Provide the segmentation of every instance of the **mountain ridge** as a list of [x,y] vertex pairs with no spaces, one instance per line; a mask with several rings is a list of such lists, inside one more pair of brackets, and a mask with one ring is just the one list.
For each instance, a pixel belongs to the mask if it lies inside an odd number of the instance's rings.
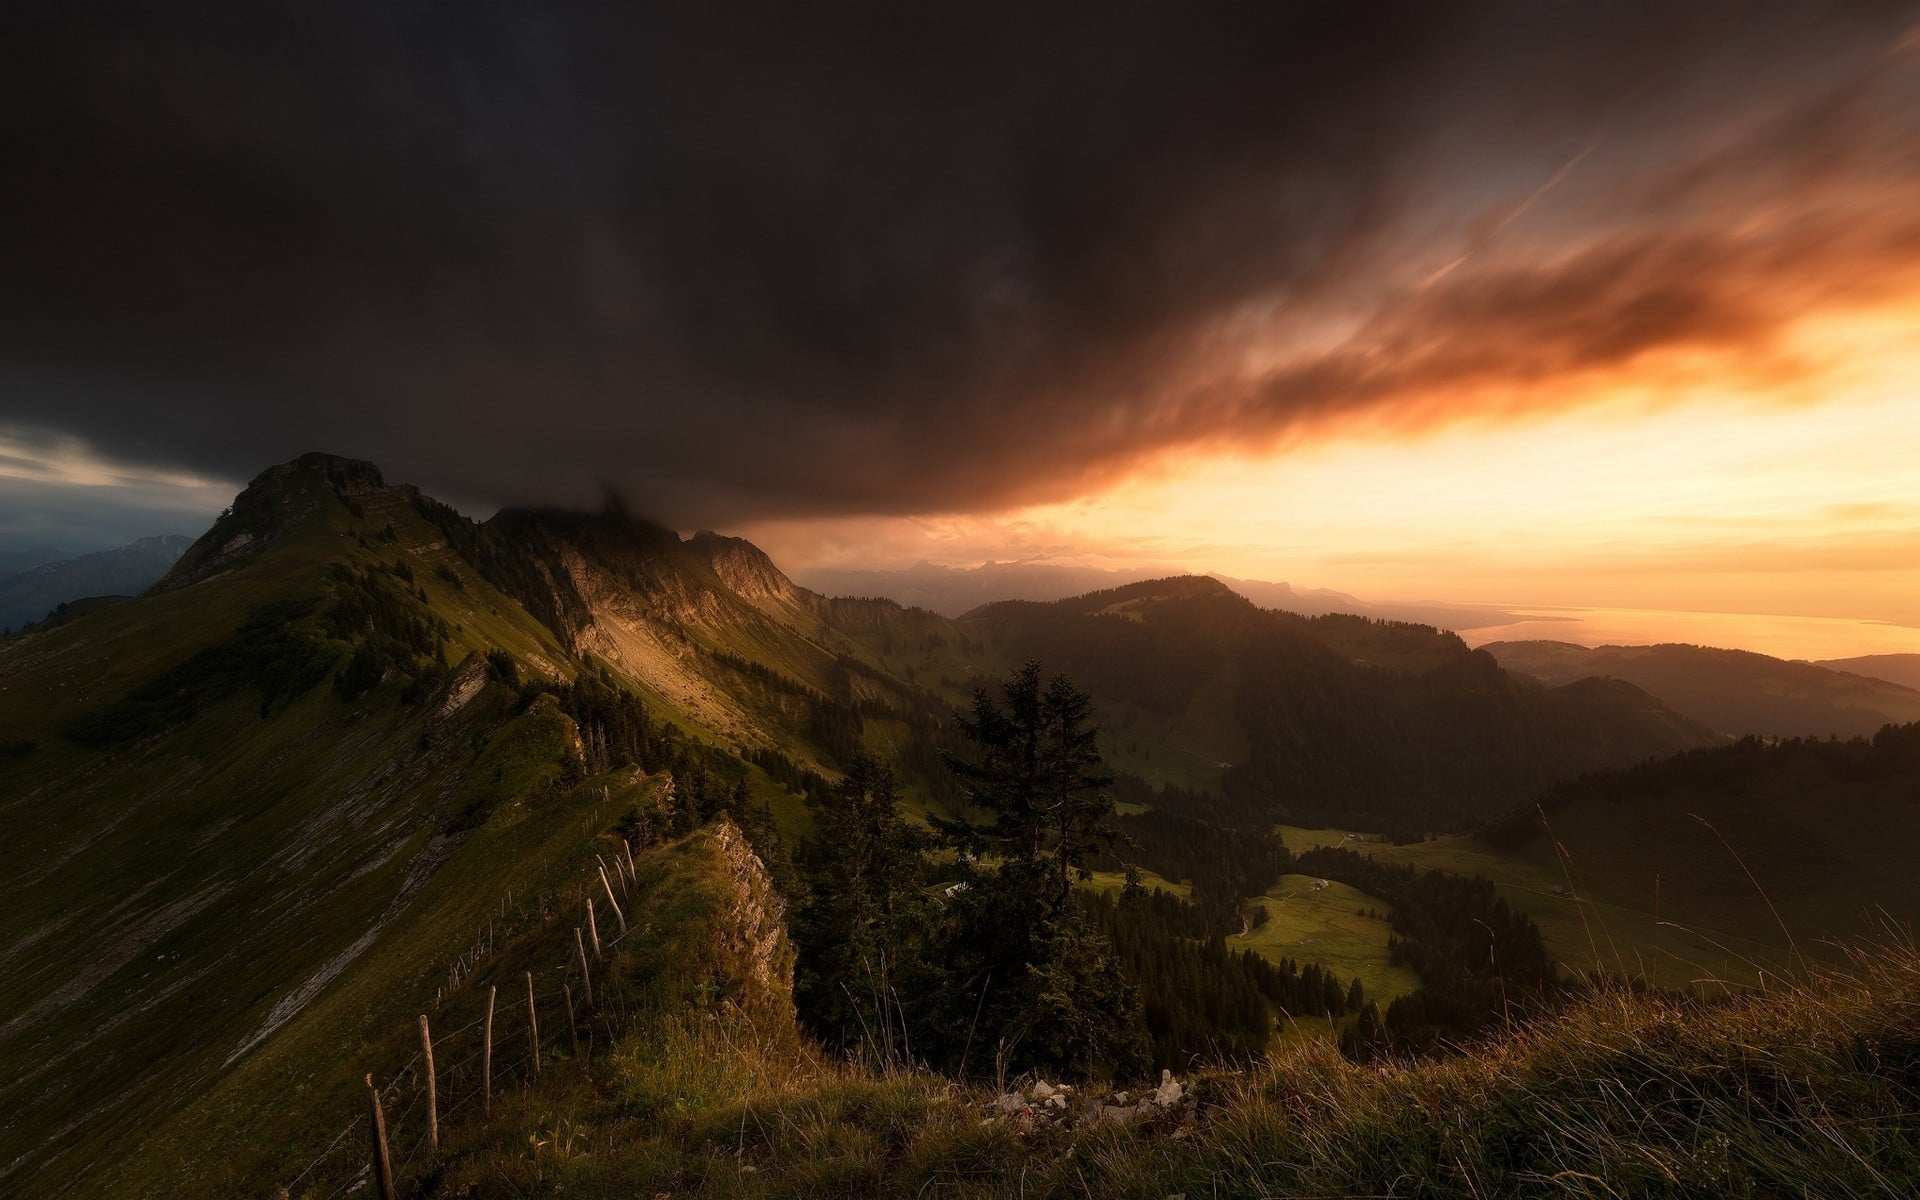
[[[825,595],[886,597],[909,607],[921,607],[948,617],[960,617],[986,604],[1009,599],[1048,602],[1179,573],[1160,568],[1120,569],[1070,566],[1038,560],[991,562],[970,568],[943,566],[924,561],[896,570],[815,567],[795,573],[806,586]],[[1507,623],[1520,619],[1519,615],[1489,606],[1419,602],[1366,602],[1344,592],[1321,588],[1296,588],[1287,583],[1241,579],[1209,572],[1258,605],[1308,615],[1342,613],[1466,629]]]
[[1642,646],[1605,646],[1590,648],[1562,641],[1489,642],[1481,646],[1506,666],[1551,684],[1564,684],[1584,676],[1609,676],[1628,680],[1727,736],[1866,736],[1886,725],[1920,720],[1920,692],[1866,675],[1744,651],[1671,643]]

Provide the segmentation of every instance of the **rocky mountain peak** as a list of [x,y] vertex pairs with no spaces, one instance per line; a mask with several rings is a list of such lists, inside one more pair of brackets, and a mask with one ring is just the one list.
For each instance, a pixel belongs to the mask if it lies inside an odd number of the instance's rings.
[[722,535],[711,531],[701,531],[688,540],[687,546],[711,567],[715,573],[731,590],[748,599],[770,598],[791,601],[797,595],[795,585],[759,547],[744,539]]
[[255,551],[332,499],[352,505],[355,499],[388,488],[378,467],[371,462],[320,452],[312,452],[268,468],[255,477],[218,518],[212,528],[189,547],[157,588],[180,587],[207,577]]

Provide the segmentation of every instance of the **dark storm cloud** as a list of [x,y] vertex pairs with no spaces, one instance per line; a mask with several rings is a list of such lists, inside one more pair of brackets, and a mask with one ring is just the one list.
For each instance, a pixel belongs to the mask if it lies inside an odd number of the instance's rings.
[[[1665,348],[1766,348],[1805,300],[1847,298],[1915,258],[1915,105],[1905,6],[1770,4],[761,5],[253,3],[16,6],[0,48],[0,423],[72,433],[111,455],[233,477],[316,446],[377,458],[395,475],[474,500],[579,499],[610,482],[653,511],[687,524],[762,515],[955,509],[1068,491],[1171,444],[1264,440],[1350,411],[1425,421],[1486,402],[1481,391],[1629,364]],[[1293,348],[1228,368],[1268,342]]]

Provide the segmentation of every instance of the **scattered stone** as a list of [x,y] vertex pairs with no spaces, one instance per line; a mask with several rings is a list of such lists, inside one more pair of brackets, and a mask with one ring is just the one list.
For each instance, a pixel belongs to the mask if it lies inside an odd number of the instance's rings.
[[1152,1102],[1161,1107],[1171,1107],[1179,1103],[1184,1094],[1184,1089],[1172,1076],[1170,1070],[1163,1069],[1160,1084],[1153,1094]]
[[1025,1107],[1026,1103],[1023,1097],[1017,1092],[1009,1092],[1001,1095],[995,1103],[995,1108],[1002,1114],[1009,1115],[1020,1110]]

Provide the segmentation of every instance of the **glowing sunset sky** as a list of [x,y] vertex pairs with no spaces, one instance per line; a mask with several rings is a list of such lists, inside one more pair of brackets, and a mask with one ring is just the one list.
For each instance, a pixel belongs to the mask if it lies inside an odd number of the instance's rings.
[[[1920,25],[1893,6],[1801,3],[1176,5],[1082,18],[1052,5],[852,6],[833,14],[612,4],[399,15],[369,0],[298,16],[182,6],[164,17],[50,9],[0,53],[0,127],[16,167],[0,211],[0,546],[101,544],[201,525],[259,467],[316,447],[359,456],[476,512],[507,503],[594,503],[607,486],[676,527],[741,531],[790,568],[1028,559],[1224,572],[1389,598],[1836,617],[1920,627]],[[1911,631],[1861,629],[1853,652],[1916,648]]]

